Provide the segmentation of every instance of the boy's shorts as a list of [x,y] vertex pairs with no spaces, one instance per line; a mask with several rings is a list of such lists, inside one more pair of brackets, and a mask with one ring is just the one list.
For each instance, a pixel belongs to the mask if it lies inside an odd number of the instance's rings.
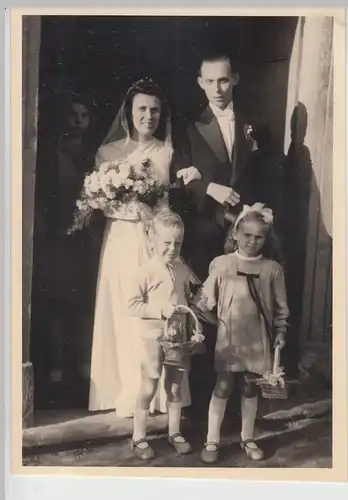
[[[163,368],[164,357],[165,358],[163,349],[160,343],[161,336],[154,337],[146,336],[145,335],[140,337],[137,346],[139,350],[139,356],[142,372],[148,377],[154,379],[160,379]],[[190,371],[190,361],[188,358],[184,371]]]
[[139,357],[141,361],[141,367],[143,372],[150,378],[155,379],[159,379],[161,375],[162,369],[162,364],[164,359],[163,350],[161,346],[159,341],[160,337],[156,338],[146,337],[139,337]]

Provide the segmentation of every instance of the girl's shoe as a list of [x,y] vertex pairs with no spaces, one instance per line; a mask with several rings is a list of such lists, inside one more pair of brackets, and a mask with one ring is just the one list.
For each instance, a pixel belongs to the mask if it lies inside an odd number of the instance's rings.
[[219,444],[216,442],[206,442],[201,453],[201,459],[204,463],[211,464],[216,463],[218,459],[219,449]]
[[[264,459],[264,454],[263,450],[259,447],[258,446],[253,439],[249,439],[245,440],[241,440],[240,444],[242,449],[246,454],[248,458],[255,461],[259,461]],[[250,446],[251,444],[255,446]]]
[[190,444],[185,440],[181,434],[182,433],[177,433],[170,436],[168,436],[168,441],[170,445],[171,446],[179,453],[184,455],[188,454],[192,452],[192,448]]
[[[143,460],[149,460],[155,458],[156,455],[154,450],[153,449],[149,444],[146,438],[142,438],[137,441],[132,440],[131,443],[131,448],[135,455],[139,458]],[[147,443],[145,447],[140,447],[138,446],[143,443]]]

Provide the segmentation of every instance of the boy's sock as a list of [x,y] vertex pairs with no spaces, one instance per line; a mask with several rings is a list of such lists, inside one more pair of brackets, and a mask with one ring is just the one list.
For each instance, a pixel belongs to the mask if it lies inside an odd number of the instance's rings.
[[[168,432],[169,436],[173,436],[175,434],[180,433],[181,419],[182,407],[182,403],[180,402],[169,402],[168,400],[167,404],[168,420]],[[175,440],[180,441],[179,437]]]
[[[149,410],[145,410],[141,408],[137,407],[136,408],[134,414],[134,427],[133,436],[132,438],[135,442],[140,440],[146,438],[147,424],[147,420],[149,412]],[[146,443],[141,443],[140,445],[139,443],[139,448],[146,447]]]

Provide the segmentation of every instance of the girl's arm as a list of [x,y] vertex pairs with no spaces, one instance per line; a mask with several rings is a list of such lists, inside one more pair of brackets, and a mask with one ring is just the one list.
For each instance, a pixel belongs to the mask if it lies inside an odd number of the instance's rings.
[[220,257],[214,259],[210,266],[209,271],[209,275],[203,285],[197,293],[194,302],[195,306],[202,312],[207,312],[211,311],[216,307],[218,300],[219,292],[219,288],[221,280],[221,276],[218,270],[218,264]]
[[275,334],[281,333],[286,334],[288,326],[289,310],[287,301],[287,297],[285,283],[284,273],[281,267],[279,267],[276,272],[274,276],[272,284],[273,292],[273,308],[274,312],[273,325],[275,329]]

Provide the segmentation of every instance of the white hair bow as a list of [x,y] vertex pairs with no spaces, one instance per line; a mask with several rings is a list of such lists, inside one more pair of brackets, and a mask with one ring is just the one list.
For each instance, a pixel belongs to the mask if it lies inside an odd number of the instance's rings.
[[269,225],[273,223],[273,213],[271,209],[266,207],[265,206],[264,204],[260,203],[255,203],[255,204],[251,206],[247,205],[244,205],[242,210],[238,216],[235,223],[234,227],[237,227],[238,223],[249,213],[259,213],[262,217],[266,224]]

